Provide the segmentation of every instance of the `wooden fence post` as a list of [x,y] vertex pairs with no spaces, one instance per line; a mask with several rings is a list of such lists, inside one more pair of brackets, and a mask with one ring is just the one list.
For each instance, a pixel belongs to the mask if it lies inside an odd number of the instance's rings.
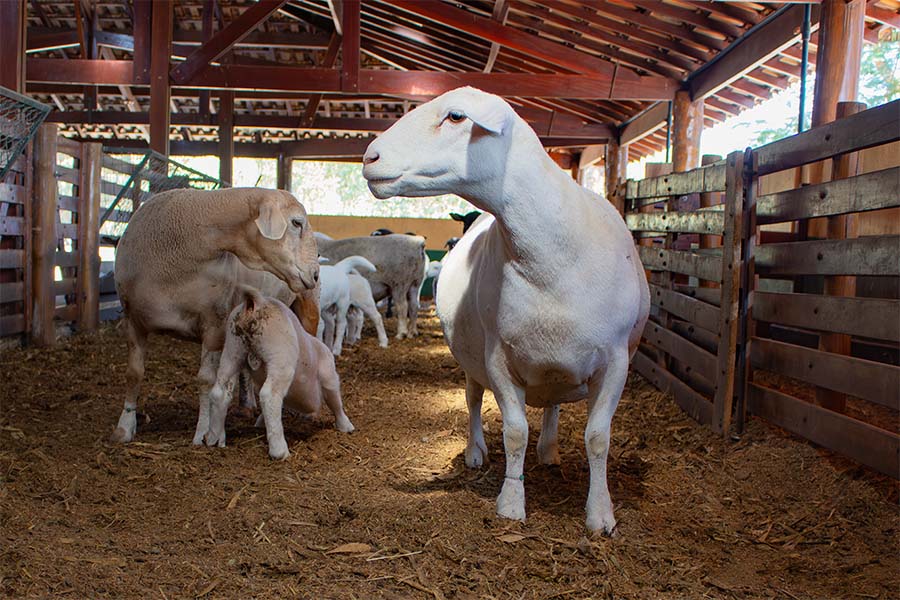
[[99,239],[99,222],[102,158],[102,145],[97,143],[84,143],[81,150],[80,165],[79,200],[78,210],[79,220],[78,226],[79,230],[78,248],[79,256],[78,281],[78,301],[79,305],[78,326],[80,331],[96,330],[99,323],[99,279],[100,263],[98,243]]
[[[839,240],[857,237],[857,215],[839,215],[826,218],[827,240]],[[829,296],[847,296],[851,297],[856,295],[856,276],[835,275],[824,277],[824,295]],[[821,333],[819,337],[819,350],[849,356],[851,352],[851,336],[845,334]],[[854,152],[833,158],[832,181],[852,177],[858,173],[858,153]],[[816,400],[823,407],[840,412],[845,412],[846,398],[844,394],[823,388],[816,388]],[[855,102],[840,102],[837,107],[837,118],[841,119],[865,110],[866,104]]]
[[[700,208],[707,208],[720,204],[722,194],[719,192],[707,192],[699,194],[699,204]],[[722,246],[722,236],[718,235],[707,235],[701,234],[699,237],[699,249],[708,249]],[[722,156],[718,155],[705,154],[701,158],[701,165],[706,166],[718,162],[722,160]],[[714,282],[704,280],[700,280],[699,287],[713,288],[720,287]]]
[[54,273],[57,242],[56,226],[58,209],[58,183],[56,175],[58,125],[53,123],[41,125],[35,138],[34,153],[34,196],[32,204],[32,220],[33,232],[31,249],[32,259],[32,321],[31,340],[35,345],[44,346],[54,345],[56,339],[54,318],[55,314],[55,292]]

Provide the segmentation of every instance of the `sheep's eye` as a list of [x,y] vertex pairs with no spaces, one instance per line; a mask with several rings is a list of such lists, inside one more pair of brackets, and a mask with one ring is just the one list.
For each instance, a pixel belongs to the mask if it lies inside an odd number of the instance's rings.
[[465,120],[466,116],[465,114],[459,111],[450,111],[447,116],[447,119],[454,123],[460,123]]
[[295,218],[291,220],[292,225],[299,230],[302,231],[304,223],[302,218]]

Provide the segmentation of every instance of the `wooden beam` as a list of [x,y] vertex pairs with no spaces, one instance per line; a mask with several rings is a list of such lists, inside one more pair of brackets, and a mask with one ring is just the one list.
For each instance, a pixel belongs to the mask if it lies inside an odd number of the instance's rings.
[[606,189],[606,197],[608,201],[612,203],[620,214],[624,215],[625,207],[625,199],[618,194],[619,184],[627,178],[626,172],[628,161],[628,146],[619,144],[617,140],[611,140],[606,147],[606,162],[605,167]]
[[865,27],[865,0],[824,0],[822,4],[822,15],[819,36],[818,57],[812,115],[812,128],[836,120],[838,101],[856,101],[858,92],[862,46],[862,34]]
[[31,343],[40,346],[54,345],[56,340],[54,319],[55,311],[54,270],[57,243],[56,226],[58,215],[58,182],[56,174],[58,128],[57,124],[42,124],[38,130],[34,145],[34,192],[32,204],[32,242],[30,251],[32,255],[32,288],[30,296],[33,307],[32,313]]
[[503,25],[489,18],[481,17],[471,12],[440,2],[421,2],[413,0],[396,0],[391,4],[406,11],[443,24],[463,32],[480,37],[526,54],[552,63],[579,73],[586,73],[612,75],[618,71],[618,77],[625,80],[636,81],[639,75],[628,69],[619,69],[612,63],[512,27]]
[[[128,85],[133,83],[133,62],[128,60],[51,59],[28,57],[26,61],[26,74],[28,82],[40,82],[78,84],[113,85]],[[0,6],[7,4],[0,1]]]
[[133,10],[133,45],[134,49],[133,70],[133,83],[145,84],[150,82],[151,50],[151,38],[152,4],[148,2],[135,2]]
[[[492,15],[493,20],[505,26],[509,10],[509,5],[507,0],[495,0]],[[482,72],[489,74],[492,70],[499,54],[500,44],[492,41],[489,53]]]
[[900,29],[900,14],[893,10],[884,9],[875,5],[875,3],[868,3],[865,11],[866,17],[879,23],[896,29]]
[[622,145],[627,145],[633,142],[640,140],[656,131],[666,124],[668,113],[668,104],[665,102],[658,102],[637,115],[628,122],[619,128],[619,143]]
[[341,83],[342,90],[349,92],[355,92],[359,90],[360,65],[360,0],[347,0],[342,3],[342,60]]
[[187,59],[172,70],[171,77],[175,82],[184,84],[190,81],[211,63],[226,53],[234,44],[242,39],[284,4],[287,0],[261,0],[245,11],[236,19],[190,55]]
[[[332,68],[335,64],[339,48],[341,48],[341,37],[335,32],[332,36],[320,67],[328,69]],[[313,123],[320,103],[323,96],[322,94],[313,94],[308,97],[301,124],[302,123],[308,126]]]
[[229,184],[233,184],[233,163],[235,146],[234,141],[234,93],[230,91],[222,91],[219,96],[218,131],[218,142],[217,153],[220,159],[219,179]]
[[281,153],[277,156],[277,188],[282,190],[291,191],[292,187],[292,166],[293,162],[292,158]]
[[[205,43],[212,37],[213,33],[214,8],[215,0],[203,0],[201,12],[201,29],[203,37],[203,43]],[[204,115],[210,115],[212,111],[211,106],[211,98],[209,90],[201,90],[199,97],[199,112]]]
[[168,157],[169,151],[170,104],[169,65],[172,41],[173,19],[173,4],[171,0],[161,0],[153,3],[152,13],[150,82],[153,92],[150,99],[150,148]]
[[[78,39],[77,32],[68,29],[58,28],[36,27],[28,27],[27,30],[26,42],[27,46],[26,51],[30,53],[37,52],[41,52],[72,47],[78,45]],[[0,24],[6,25],[7,21],[0,21]]]
[[699,153],[700,139],[703,128],[703,115],[704,111],[703,100],[691,101],[689,90],[680,90],[676,93],[673,105],[673,150],[672,159],[674,172],[684,172],[700,166],[700,157]]
[[[688,87],[694,100],[704,98],[729,85],[795,43],[798,38],[803,21],[804,7],[799,4],[780,9],[776,14],[737,40],[706,65],[698,70],[688,78]],[[818,25],[820,11],[818,6],[812,6],[811,21],[813,29]]]
[[26,78],[25,71],[26,37],[26,7],[22,1],[0,1],[0,58],[0,85],[24,94]]
[[343,36],[343,9],[344,5],[343,0],[327,0],[328,5],[332,20],[334,24],[336,34],[341,37]]
[[98,251],[100,199],[101,195],[102,145],[98,143],[86,143],[81,146],[78,195],[78,253],[79,257],[78,274],[78,327],[80,331],[89,331],[96,330],[99,324],[99,295],[100,257]]

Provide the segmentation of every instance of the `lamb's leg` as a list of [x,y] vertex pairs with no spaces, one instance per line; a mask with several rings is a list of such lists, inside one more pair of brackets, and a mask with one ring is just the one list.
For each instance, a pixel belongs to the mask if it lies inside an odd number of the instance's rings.
[[606,475],[612,417],[616,409],[627,379],[629,360],[628,349],[624,347],[612,357],[599,385],[599,389],[589,397],[588,418],[584,436],[590,470],[590,485],[586,508],[588,529],[609,534],[613,532],[616,524],[614,517],[612,504],[608,489]]
[[488,454],[484,438],[481,412],[484,388],[467,374],[466,379],[466,399],[468,410],[468,439],[465,451],[465,464],[471,468],[477,468],[488,462]]
[[132,441],[135,434],[137,422],[137,403],[144,374],[144,364],[147,333],[135,325],[126,316],[126,325],[128,349],[129,353],[126,375],[127,389],[124,407],[116,427],[111,435],[112,442],[126,443]]
[[348,311],[347,316],[347,330],[345,340],[348,344],[354,344],[360,340],[363,321],[363,315],[361,309],[356,306],[351,306]]
[[246,348],[236,337],[228,336],[219,363],[214,385],[209,393],[210,412],[208,429],[205,435],[205,443],[210,446],[217,445],[224,448],[226,440],[225,424],[228,407],[232,398],[232,390],[235,381],[246,361]]
[[210,351],[204,347],[201,352],[201,366],[197,375],[200,386],[198,420],[192,445],[202,445],[210,424],[210,400],[209,393],[216,380],[216,376],[220,359],[222,353]]
[[400,340],[409,335],[408,328],[408,303],[405,291],[397,292],[393,290],[391,292],[396,310],[398,324],[396,338]]
[[408,304],[409,332],[409,337],[418,337],[417,324],[417,320],[419,308],[419,301],[421,285],[421,282],[410,287],[407,294]]
[[320,363],[318,373],[321,389],[325,403],[333,414],[335,418],[335,426],[337,430],[346,433],[352,432],[355,428],[345,413],[343,407],[340,391],[340,382],[332,360]]
[[[388,339],[380,313],[375,305],[371,304],[372,305],[361,306],[360,308],[369,319],[373,322],[377,332],[379,344],[380,347],[384,348],[388,346]],[[360,319],[360,330],[362,327],[362,319]]]
[[332,348],[334,343],[335,327],[335,315],[332,309],[330,308],[322,314],[322,319],[324,331],[321,341],[330,348]]
[[290,455],[287,443],[284,437],[282,419],[282,413],[283,399],[289,388],[293,377],[293,371],[269,363],[267,367],[267,378],[259,393],[259,399],[265,424],[268,444],[268,451],[271,458],[278,460],[287,459]]
[[239,403],[240,412],[241,416],[246,417],[253,415],[257,407],[257,401],[251,373],[249,369],[243,368],[238,375]]
[[343,342],[347,326],[347,312],[349,308],[349,305],[338,305],[336,312],[336,323],[334,335],[334,341],[332,347],[333,354],[337,356],[341,355]]
[[525,520],[524,465],[528,439],[528,424],[525,411],[525,391],[513,383],[499,350],[495,350],[488,358],[488,374],[494,395],[502,414],[504,443],[506,458],[505,478],[501,492],[497,500],[497,514],[502,517],[518,520]]
[[560,459],[558,445],[558,423],[560,408],[559,404],[544,408],[543,412],[542,425],[537,445],[537,452],[539,460],[543,464],[549,465],[560,464]]

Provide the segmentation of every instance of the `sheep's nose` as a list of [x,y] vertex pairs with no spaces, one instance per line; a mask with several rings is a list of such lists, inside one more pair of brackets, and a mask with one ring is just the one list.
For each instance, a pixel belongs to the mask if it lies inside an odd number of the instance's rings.
[[370,149],[364,154],[363,161],[364,165],[367,165],[376,162],[380,157],[379,153],[375,150]]
[[314,272],[313,277],[315,282],[318,282],[319,278],[319,271],[317,268]]

